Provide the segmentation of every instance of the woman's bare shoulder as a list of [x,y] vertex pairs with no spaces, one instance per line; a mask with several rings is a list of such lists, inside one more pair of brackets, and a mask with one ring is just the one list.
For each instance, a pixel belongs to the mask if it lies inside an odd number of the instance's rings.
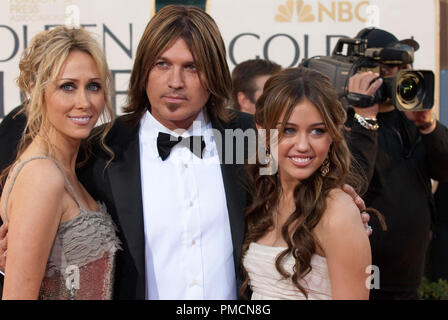
[[[13,183],[9,199],[1,199],[8,202],[8,208],[13,209],[14,212],[26,212],[31,209],[38,210],[44,210],[49,207],[56,207],[55,203],[59,202],[65,192],[65,180],[61,171],[51,159],[37,159],[25,163],[18,173],[14,171],[19,169],[20,163],[13,170],[10,174],[16,174],[15,181],[10,181],[6,183]],[[10,216],[10,212],[8,212],[8,217]]]
[[360,212],[354,201],[352,197],[341,189],[337,188],[331,190],[326,200],[327,202],[327,208],[325,214],[328,219],[335,220],[350,220],[354,218],[356,220],[360,219]]
[[344,230],[350,230],[354,228],[359,229],[357,228],[363,227],[360,212],[353,199],[346,193],[340,189],[334,189],[330,191],[326,201],[327,206],[321,220],[318,225],[318,230],[320,234],[324,234],[329,236],[335,232],[340,234]]
[[[13,189],[17,186],[23,187],[27,187],[26,189],[36,190],[41,192],[54,191],[61,188],[64,189],[65,183],[64,177],[61,171],[53,160],[44,158],[42,159],[35,159],[24,164],[23,166],[17,174]],[[20,166],[20,163],[15,166]]]

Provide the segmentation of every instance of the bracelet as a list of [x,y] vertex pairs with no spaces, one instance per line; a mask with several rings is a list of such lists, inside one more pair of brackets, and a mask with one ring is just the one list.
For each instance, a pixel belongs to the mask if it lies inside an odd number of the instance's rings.
[[[377,120],[373,118],[365,118],[356,113],[354,115],[355,118],[361,126],[368,130],[372,130],[375,131],[379,129],[379,125],[377,124]],[[374,123],[371,123],[372,122]]]
[[434,124],[435,120],[436,119],[432,118],[431,121],[428,122],[418,126],[416,127],[420,130],[425,130],[432,126]]

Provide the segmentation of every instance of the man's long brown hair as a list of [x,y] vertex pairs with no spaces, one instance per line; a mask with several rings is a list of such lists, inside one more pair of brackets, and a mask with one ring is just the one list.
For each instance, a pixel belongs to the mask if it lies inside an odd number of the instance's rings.
[[150,105],[146,92],[148,74],[161,54],[171,46],[177,39],[182,38],[187,44],[191,52],[198,70],[205,80],[202,84],[211,94],[206,106],[209,115],[223,121],[228,121],[231,117],[225,107],[228,102],[231,92],[231,78],[226,59],[225,45],[215,21],[205,11],[193,6],[169,5],[162,8],[148,23],[139,43],[131,75],[127,105],[124,109],[128,121],[136,125]]

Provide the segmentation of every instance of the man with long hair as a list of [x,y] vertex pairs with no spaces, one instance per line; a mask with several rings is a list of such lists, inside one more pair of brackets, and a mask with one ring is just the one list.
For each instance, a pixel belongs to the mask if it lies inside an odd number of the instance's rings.
[[[224,159],[223,151],[212,131],[219,133],[223,138],[225,129],[240,128],[244,130],[254,127],[252,117],[225,108],[231,89],[231,78],[226,59],[225,46],[217,26],[210,16],[196,7],[170,5],[163,8],[150,20],[139,43],[130,80],[128,103],[124,109],[125,115],[117,119],[107,142],[115,152],[115,158],[103,173],[105,158],[100,154],[84,173],[88,180],[87,189],[96,190],[98,198],[103,199],[114,219],[119,225],[124,249],[118,261],[116,291],[116,298],[140,299],[236,299],[241,247],[244,233],[244,210],[246,203],[246,193],[237,182],[243,164],[220,164],[219,158]],[[198,141],[202,150],[187,150]],[[176,145],[166,152],[166,145]]]

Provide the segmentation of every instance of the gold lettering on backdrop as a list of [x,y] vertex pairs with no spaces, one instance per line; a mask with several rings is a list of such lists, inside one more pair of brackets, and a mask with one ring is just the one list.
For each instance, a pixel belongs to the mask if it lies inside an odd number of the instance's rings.
[[275,16],[275,20],[279,22],[291,22],[292,19],[294,2],[293,0],[287,0],[285,4],[286,5],[279,5],[278,8],[278,12]]
[[315,16],[312,13],[312,7],[309,5],[305,5],[303,0],[297,0],[297,6],[296,4],[298,19],[298,21],[303,22],[312,22],[315,20]]
[[37,5],[31,5],[13,4],[15,5],[10,5],[10,10],[9,10],[11,14],[34,14],[39,12],[39,9]]
[[[73,0],[9,0],[9,11],[10,15],[9,20],[12,22],[39,22],[37,21],[46,22],[61,23],[65,20],[64,10],[62,6],[73,2]],[[59,5],[62,8],[59,10],[53,8],[58,8]]]
[[318,10],[319,22],[322,22],[323,20],[323,13],[325,13],[334,21],[335,21],[336,15],[336,3],[334,2],[331,3],[331,11],[322,4],[323,3],[318,2]]
[[355,8],[355,15],[358,20],[364,23],[368,20],[367,19],[361,16],[360,13],[360,8],[364,6],[369,6],[369,2],[367,1],[362,1],[358,3]]
[[317,8],[307,3],[303,0],[288,0],[283,4],[278,6],[274,20],[278,22],[292,22],[294,14],[294,3],[296,8],[297,20],[299,22],[312,22],[316,21],[316,16],[312,13],[317,9],[317,22],[324,22],[330,19],[334,22],[350,22],[355,19],[366,24],[368,16],[360,14],[368,9],[363,8],[365,7],[369,7],[369,1],[361,1],[357,2],[353,1],[333,1],[328,4],[323,4],[321,1],[317,2]]
[[353,20],[352,7],[352,6],[351,2],[345,1],[338,3],[338,21],[341,22],[349,22]]

